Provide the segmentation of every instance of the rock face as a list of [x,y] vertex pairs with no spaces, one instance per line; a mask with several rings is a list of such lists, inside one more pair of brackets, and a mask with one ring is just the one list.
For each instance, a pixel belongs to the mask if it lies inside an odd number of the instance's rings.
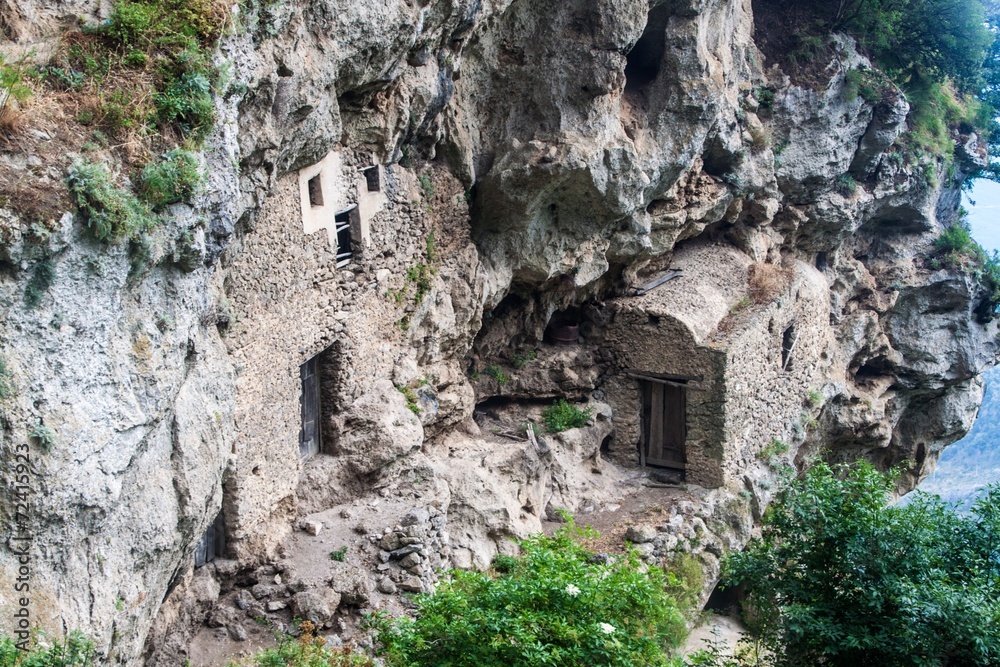
[[[2,406],[4,470],[14,470],[20,451],[29,455],[29,511],[18,509],[20,477],[0,486],[0,512],[11,540],[0,552],[0,629],[12,630],[20,543],[31,554],[31,620],[47,630],[78,628],[93,636],[111,663],[177,664],[194,625],[205,622],[245,639],[242,616],[296,613],[335,628],[343,608],[367,605],[378,595],[431,589],[439,566],[479,567],[562,511],[586,513],[611,507],[640,464],[679,454],[689,482],[702,486],[672,525],[629,533],[653,561],[681,549],[703,554],[709,579],[723,550],[739,548],[771,495],[777,464],[805,465],[814,456],[910,467],[900,485],[909,489],[932,469],[942,449],[968,430],[982,394],[978,374],[995,360],[995,332],[983,289],[971,276],[933,264],[933,241],[954,214],[961,171],[980,155],[974,136],[963,136],[957,173],[906,157],[906,99],[890,86],[876,105],[848,92],[845,73],[868,64],[848,38],[834,37],[820,85],[795,83],[758,50],[750,0],[504,0],[437,2],[319,0],[246,7],[217,57],[232,63],[232,84],[216,101],[219,124],[204,153],[209,187],[189,205],[175,205],[158,237],[151,270],[132,278],[126,250],[88,241],[70,213],[41,241],[3,208],[0,339],[13,390]],[[375,559],[387,554],[374,580],[340,569],[325,580],[275,583],[283,542],[305,516],[411,494],[417,513],[359,529]],[[56,36],[66,5],[30,0],[0,24],[18,49]],[[673,455],[649,447],[664,427],[650,406],[667,395],[684,396]],[[561,397],[588,412],[583,427],[542,435],[542,403]],[[42,260],[51,262],[57,279],[35,309],[22,296]],[[73,2],[73,13],[101,19],[107,3]],[[640,296],[635,291],[670,269],[681,274]],[[310,539],[329,534],[310,516]],[[212,610],[221,595],[236,606]]]

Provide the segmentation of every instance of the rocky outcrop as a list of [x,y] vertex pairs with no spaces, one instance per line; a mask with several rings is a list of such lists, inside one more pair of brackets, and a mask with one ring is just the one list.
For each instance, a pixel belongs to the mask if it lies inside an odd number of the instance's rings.
[[[81,628],[94,637],[111,662],[163,664],[182,658],[194,624],[207,620],[239,639],[246,628],[212,606],[219,597],[243,616],[301,613],[336,628],[337,611],[391,591],[429,589],[437,563],[479,567],[562,510],[609,511],[636,474],[637,409],[627,407],[622,325],[630,316],[663,334],[677,322],[704,364],[744,364],[738,374],[723,369],[701,416],[734,404],[761,418],[722,417],[704,429],[703,458],[720,472],[656,533],[631,535],[653,563],[681,550],[704,559],[708,587],[720,553],[740,546],[772,491],[776,467],[762,449],[776,439],[791,448],[780,462],[804,465],[814,455],[911,468],[900,483],[907,489],[930,472],[942,448],[968,430],[982,392],[978,374],[995,359],[995,324],[986,322],[983,288],[968,275],[931,266],[932,243],[953,212],[962,164],[954,177],[909,155],[903,142],[908,105],[890,85],[877,105],[848,93],[847,71],[870,67],[848,38],[835,37],[819,86],[798,85],[757,50],[750,0],[655,1],[473,0],[422,3],[322,1],[240,5],[216,57],[231,62],[232,81],[216,98],[219,123],[204,152],[209,185],[191,205],[175,204],[156,238],[149,271],[132,271],[125,249],[88,241],[71,213],[44,239],[7,214],[1,286],[3,351],[13,392],[2,401],[5,470],[14,469],[19,445],[31,452],[30,512],[16,510],[16,487],[7,480],[0,512],[9,533],[23,528],[33,533],[31,619],[47,629]],[[390,555],[367,583],[333,585],[317,576],[273,583],[300,516],[374,507],[378,500],[402,504],[363,532],[371,556]],[[384,200],[351,244],[351,263],[338,267],[336,239],[303,230],[298,172],[334,151],[339,157],[336,179],[353,205],[361,173],[375,164]],[[30,2],[0,7],[4,34],[21,45],[55,38],[65,6]],[[321,379],[321,454],[304,462],[299,456],[301,364],[315,357]],[[532,438],[545,399],[583,400],[594,409],[588,427]],[[687,274],[668,288],[683,296],[648,309],[624,305],[640,285],[675,261]],[[229,559],[193,570],[193,552],[222,509]],[[809,309],[810,333],[790,374],[781,337]],[[51,263],[56,282],[34,309],[22,297],[42,260]],[[546,333],[554,317],[578,322],[580,338],[556,349]],[[770,291],[751,284],[742,272],[763,265],[792,276]],[[0,553],[0,585],[16,581],[19,564],[10,542]],[[740,269],[720,277],[690,258],[714,256]],[[77,1],[73,11],[100,21],[107,7]],[[395,521],[417,506],[437,512],[409,526]],[[980,155],[973,137],[959,137],[967,162]],[[4,591],[0,611],[10,620],[15,602]],[[775,385],[755,393],[753,376]],[[655,340],[638,332],[634,348]]]

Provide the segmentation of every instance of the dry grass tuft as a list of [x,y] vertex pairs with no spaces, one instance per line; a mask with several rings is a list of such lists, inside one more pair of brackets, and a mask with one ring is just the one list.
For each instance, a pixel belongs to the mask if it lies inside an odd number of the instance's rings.
[[764,304],[775,300],[790,284],[792,277],[792,271],[774,264],[758,263],[748,267],[748,290],[750,298],[755,304]]

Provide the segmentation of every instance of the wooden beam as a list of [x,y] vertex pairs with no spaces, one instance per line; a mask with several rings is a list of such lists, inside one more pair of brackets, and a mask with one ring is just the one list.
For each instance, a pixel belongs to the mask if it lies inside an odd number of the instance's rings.
[[626,375],[631,378],[655,383],[665,385],[682,388],[692,391],[707,391],[707,389],[698,385],[692,384],[688,382],[668,379],[654,375],[639,373],[632,371],[627,371]]
[[672,270],[663,274],[644,284],[635,290],[634,296],[641,296],[680,276],[682,272],[679,270]]

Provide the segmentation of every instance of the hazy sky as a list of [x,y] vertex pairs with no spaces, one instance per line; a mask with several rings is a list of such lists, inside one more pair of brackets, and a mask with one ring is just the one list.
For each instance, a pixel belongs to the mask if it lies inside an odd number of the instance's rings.
[[964,206],[969,212],[969,219],[972,229],[973,236],[987,251],[1000,250],[1000,184],[981,179],[976,181],[972,190],[965,198]]

